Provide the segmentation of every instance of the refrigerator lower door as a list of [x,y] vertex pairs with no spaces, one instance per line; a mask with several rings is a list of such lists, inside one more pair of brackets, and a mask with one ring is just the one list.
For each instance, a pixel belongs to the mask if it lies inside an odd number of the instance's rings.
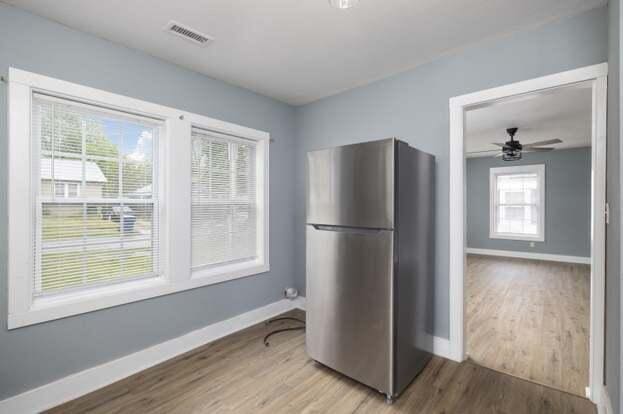
[[362,383],[388,394],[393,392],[392,284],[393,264],[393,231],[350,228],[331,226],[307,225],[307,321],[306,340],[307,352],[311,358]]

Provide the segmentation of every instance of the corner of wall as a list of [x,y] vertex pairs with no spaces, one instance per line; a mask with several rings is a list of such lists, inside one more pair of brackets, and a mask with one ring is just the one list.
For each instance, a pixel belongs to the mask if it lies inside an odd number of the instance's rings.
[[622,223],[620,219],[622,195],[620,189],[622,181],[620,161],[622,156],[620,139],[621,135],[621,91],[620,87],[621,71],[621,25],[622,17],[620,5],[620,0],[610,0],[608,4],[608,61],[609,65],[608,88],[608,181],[607,198],[609,206],[610,217],[607,233],[607,253],[606,282],[607,288],[606,307],[606,364],[605,381],[606,387],[614,413],[618,413],[622,405],[621,380],[623,369],[621,349],[623,330],[621,324],[621,299],[623,292],[621,282],[621,267],[620,258],[622,253],[620,239]]

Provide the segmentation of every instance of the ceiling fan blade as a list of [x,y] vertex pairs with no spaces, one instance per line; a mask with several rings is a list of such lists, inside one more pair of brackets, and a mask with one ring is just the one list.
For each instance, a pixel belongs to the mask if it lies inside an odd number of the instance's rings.
[[465,153],[469,155],[478,154],[496,153],[499,151],[495,149],[494,150],[490,150],[474,151],[468,151]]
[[552,151],[556,148],[546,147],[533,147],[525,148],[524,146],[523,152],[547,152]]
[[497,154],[493,157],[495,158],[498,158],[503,156],[505,154],[502,152]]
[[492,143],[490,144],[495,145],[499,147],[502,147],[506,144],[502,143]]
[[547,140],[529,143],[528,143],[522,146],[525,148],[539,146],[555,144],[562,143],[563,141],[559,139],[550,139],[552,140]]

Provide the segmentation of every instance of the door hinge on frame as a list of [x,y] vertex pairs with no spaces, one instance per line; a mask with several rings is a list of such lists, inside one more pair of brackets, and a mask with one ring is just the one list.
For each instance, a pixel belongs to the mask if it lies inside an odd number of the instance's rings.
[[609,205],[607,202],[605,205],[605,223],[608,224],[609,224]]

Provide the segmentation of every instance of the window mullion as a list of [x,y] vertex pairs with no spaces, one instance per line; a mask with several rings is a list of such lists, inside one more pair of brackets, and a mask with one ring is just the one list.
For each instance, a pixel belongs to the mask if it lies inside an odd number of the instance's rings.
[[[158,160],[164,167],[160,169],[160,175],[164,180],[163,184],[166,188],[166,209],[162,209],[163,215],[160,222],[166,223],[167,247],[163,256],[167,261],[163,264],[167,270],[166,273],[173,284],[178,283],[182,284],[191,281],[191,229],[192,179],[192,148],[191,125],[189,120],[175,117],[167,121],[166,128],[166,134],[163,138],[164,143],[160,147]],[[175,214],[165,214],[174,210]],[[199,150],[205,149],[202,145]]]

